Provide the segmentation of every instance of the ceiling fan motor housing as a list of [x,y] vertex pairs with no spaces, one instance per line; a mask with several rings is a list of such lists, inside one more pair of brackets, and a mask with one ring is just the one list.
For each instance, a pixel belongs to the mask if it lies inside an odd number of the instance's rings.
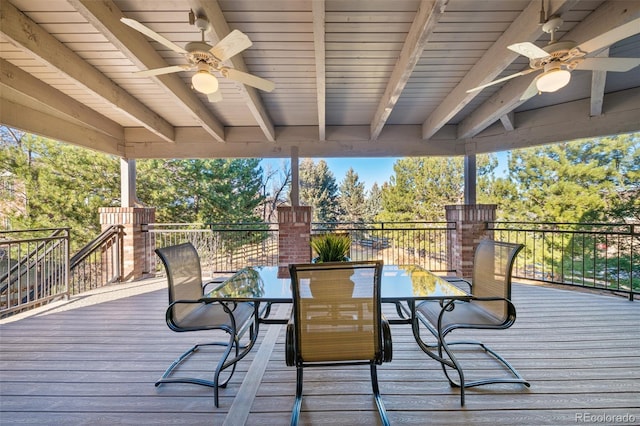
[[559,41],[541,48],[550,55],[544,58],[530,59],[530,68],[542,68],[546,65],[553,62],[563,62],[570,59],[572,51],[577,44],[573,41]]
[[194,42],[189,42],[185,47],[185,49],[188,53],[188,58],[192,63],[196,64],[200,62],[205,62],[211,66],[217,69],[219,64],[219,60],[210,52],[211,46],[204,42],[196,41]]

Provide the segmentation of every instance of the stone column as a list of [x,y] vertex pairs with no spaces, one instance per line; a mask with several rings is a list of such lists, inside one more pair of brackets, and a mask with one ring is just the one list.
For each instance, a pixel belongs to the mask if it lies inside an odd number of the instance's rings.
[[288,265],[292,263],[309,263],[311,260],[311,252],[310,241],[312,214],[310,206],[280,206],[277,210],[278,215],[279,233],[279,255],[278,264],[279,268],[278,277],[289,277]]
[[477,204],[471,204],[469,205],[453,205],[445,206],[447,222],[456,222],[456,227],[453,234],[449,234],[447,239],[448,257],[452,262],[452,267],[458,277],[471,278],[473,269],[473,259],[476,247],[481,239],[493,238],[493,230],[487,230],[486,223],[495,221],[497,205]]
[[123,244],[121,264],[121,281],[132,281],[142,278],[149,273],[149,266],[152,264],[149,256],[154,254],[151,250],[147,250],[148,239],[152,234],[146,232],[142,232],[142,227],[155,222],[155,208],[129,207],[107,207],[99,209],[100,220],[102,231],[112,225],[123,225]]

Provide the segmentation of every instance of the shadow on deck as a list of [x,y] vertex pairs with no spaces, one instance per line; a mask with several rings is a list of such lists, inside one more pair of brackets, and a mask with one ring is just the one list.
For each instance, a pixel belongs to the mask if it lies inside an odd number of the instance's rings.
[[[163,278],[116,286],[0,322],[0,417],[2,425],[17,423],[52,424],[211,424],[288,425],[295,392],[295,369],[284,364],[284,325],[263,326],[257,346],[241,364],[229,387],[221,391],[220,409],[214,408],[212,388],[177,384],[154,388],[154,383],[171,361],[197,340],[210,340],[212,333],[172,333],[165,324],[166,290]],[[468,389],[466,407],[460,407],[458,390],[450,387],[437,363],[427,358],[414,343],[409,326],[393,325],[394,361],[379,367],[380,389],[392,424],[482,424],[555,425],[589,423],[612,424],[640,424],[640,305],[624,298],[525,285],[514,285],[514,298],[519,318],[510,330],[483,333],[480,338],[495,347],[532,383],[530,389],[517,385],[494,385]],[[369,371],[366,367],[305,369],[305,393],[301,424],[371,425],[380,422],[370,388]],[[497,365],[476,350],[459,354],[467,375],[482,374]],[[191,373],[205,375],[214,368],[212,359],[203,351],[184,365]],[[280,315],[286,315],[287,305],[278,308]]]

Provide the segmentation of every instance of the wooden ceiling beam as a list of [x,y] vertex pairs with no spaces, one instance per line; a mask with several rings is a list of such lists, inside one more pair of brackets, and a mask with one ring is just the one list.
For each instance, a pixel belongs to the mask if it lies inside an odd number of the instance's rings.
[[[206,16],[210,23],[210,27],[207,33],[212,40],[212,45],[226,37],[231,31],[219,5],[216,0],[190,0],[191,7],[197,17],[199,14]],[[274,125],[257,89],[253,87],[239,83],[236,83],[245,99],[248,107],[257,123],[263,132],[267,140],[272,142],[275,141],[275,130]],[[240,53],[229,59],[233,68],[243,72],[248,72],[248,70],[241,53]]]
[[445,10],[448,0],[422,0],[419,6],[415,17],[406,38],[399,57],[395,65],[382,97],[378,105],[371,124],[371,140],[377,140],[383,128],[405,87],[415,67],[420,59],[425,46],[434,30],[435,26]]
[[326,136],[326,82],[325,59],[325,0],[314,0],[312,3],[313,27],[313,33],[315,57],[316,85],[317,100],[318,120],[318,128],[319,140],[325,140]]
[[0,0],[2,11],[0,15],[0,31],[8,41],[24,50],[34,57],[59,71],[73,81],[89,90],[129,115],[136,120],[143,126],[167,141],[174,141],[174,127],[112,81],[51,35],[14,6],[8,0]]
[[318,140],[316,126],[289,126],[277,128],[278,140],[272,144],[264,144],[264,137],[257,127],[235,127],[228,130],[226,144],[211,144],[211,136],[198,127],[182,127],[176,129],[176,145],[164,142],[143,128],[125,128],[126,142],[126,158],[281,158],[294,147],[298,147],[300,157],[322,158],[333,157],[379,157],[458,156],[509,150],[588,137],[596,137],[637,131],[637,118],[640,114],[640,87],[604,95],[604,115],[590,118],[585,112],[589,107],[589,98],[534,110],[515,113],[514,120],[519,124],[514,131],[506,131],[497,123],[475,137],[464,140],[457,139],[455,125],[446,125],[427,145],[422,138],[420,125],[386,125],[376,144],[369,141],[369,126],[327,126],[327,137],[325,141]]
[[[143,35],[123,24],[120,20],[124,15],[111,0],[100,1],[88,0],[69,0],[70,4],[92,25],[98,29],[113,45],[139,67],[149,69],[166,67],[167,63],[152,46]],[[212,114],[199,98],[184,82],[177,74],[166,74],[153,77],[159,82],[202,123],[203,128],[210,133],[219,141],[224,141],[224,128],[220,121]]]
[[[0,98],[0,111],[2,111],[2,123],[7,126],[56,140],[69,143],[112,155],[124,156],[124,141],[89,127],[76,121],[64,121],[60,116],[41,111],[22,104],[13,102],[4,98]],[[155,133],[151,133],[168,145],[174,145]]]
[[82,123],[89,127],[121,140],[124,140],[124,130],[122,126],[56,89],[29,74],[5,60],[0,58],[0,86],[6,89],[0,91],[4,99],[7,89],[11,89],[28,99],[25,103],[34,102],[41,105],[47,109],[51,109],[66,116],[68,120]]
[[[591,95],[590,116],[598,116],[602,114],[606,77],[607,71],[592,71]],[[608,48],[598,54],[597,57],[608,57],[610,48]]]
[[[503,115],[524,103],[520,98],[523,93],[537,74],[533,73],[526,76],[513,79],[465,118],[458,126],[458,137],[463,138],[473,137],[489,126]],[[640,17],[640,2],[634,1],[615,1],[605,3],[567,33],[561,39],[572,40],[579,44],[639,17]]]
[[[506,48],[515,42],[536,41],[543,33],[542,28],[539,24],[540,16],[540,0],[531,2],[498,39],[475,64],[458,84],[422,124],[423,129],[422,133],[424,139],[429,139],[434,135],[451,119],[481,92],[466,93],[467,90],[492,81],[515,60],[518,54]],[[556,14],[568,9],[578,2],[575,0],[550,0],[547,9],[549,16]]]

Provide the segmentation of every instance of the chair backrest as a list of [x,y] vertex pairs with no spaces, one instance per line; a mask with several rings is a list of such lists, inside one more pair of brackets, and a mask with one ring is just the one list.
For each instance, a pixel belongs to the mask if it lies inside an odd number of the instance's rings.
[[364,261],[362,262],[336,262],[289,265],[292,285],[296,356],[298,361],[307,362],[374,361],[382,361],[382,352],[380,290],[382,269],[382,261]]
[[[512,268],[517,254],[524,246],[521,244],[517,244],[487,240],[482,240],[477,247],[475,252],[473,269],[472,292],[474,297],[499,297],[511,300],[511,286]],[[508,314],[508,307],[506,302],[498,301],[478,301],[484,309],[500,320],[504,320]]]
[[[197,252],[194,246],[190,242],[158,249],[154,250],[161,260],[165,268],[167,276],[169,297],[169,304],[179,300],[198,300],[203,296],[200,260]],[[178,304],[172,310],[174,323],[178,323],[198,305],[188,305]]]

